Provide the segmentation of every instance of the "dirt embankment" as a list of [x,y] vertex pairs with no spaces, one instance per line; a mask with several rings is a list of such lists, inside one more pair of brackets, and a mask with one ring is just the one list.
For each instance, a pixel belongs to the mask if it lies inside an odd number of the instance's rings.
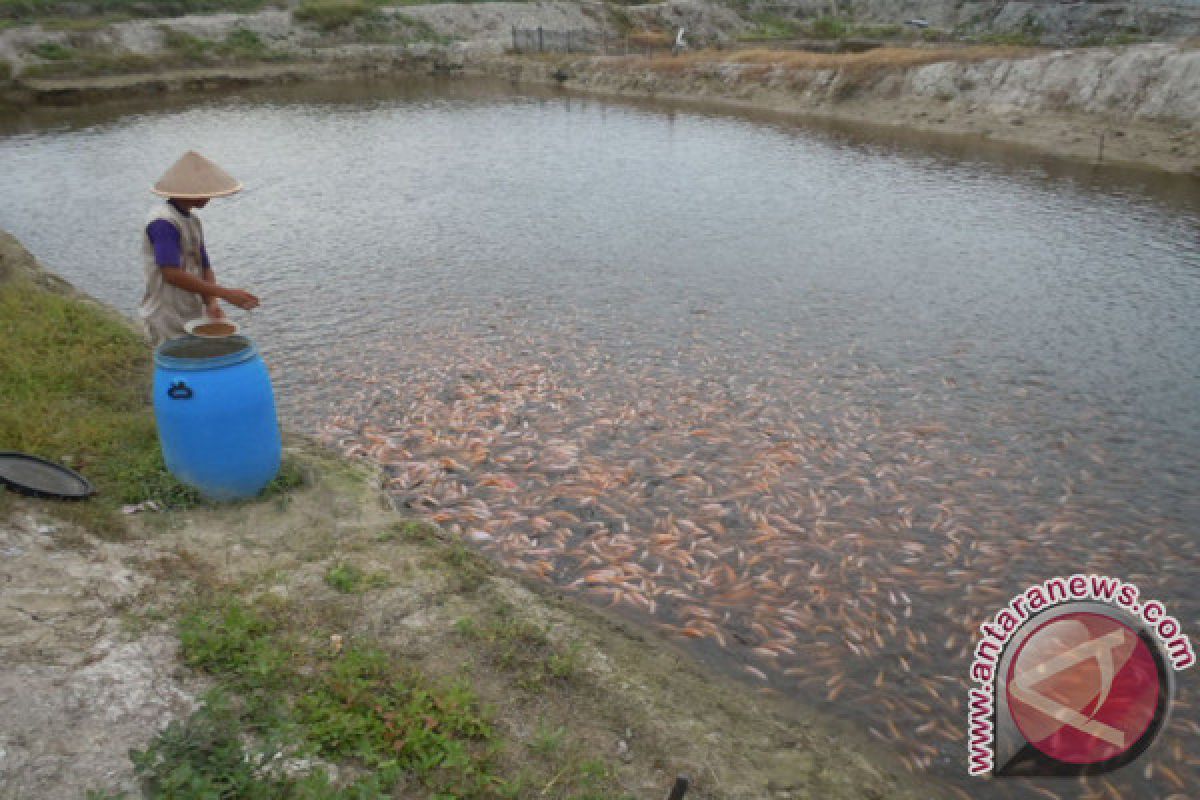
[[[242,681],[254,676],[268,689],[273,675],[289,674],[304,687],[314,682],[311,670],[351,669],[352,653],[384,652],[405,676],[422,676],[433,685],[464,681],[490,717],[498,747],[486,763],[519,797],[564,798],[585,796],[661,800],[679,772],[692,776],[691,798],[877,798],[934,798],[944,794],[930,778],[917,783],[889,753],[835,722],[707,672],[657,635],[510,577],[437,530],[394,513],[371,466],[343,462],[306,443],[291,442],[287,457],[304,472],[304,486],[254,503],[139,514],[102,530],[90,524],[88,506],[65,507],[0,491],[0,752],[0,798],[109,796],[140,790],[128,752],[158,741],[158,774],[178,775],[169,756],[213,769],[209,751],[162,732],[165,726],[209,709],[190,730],[213,736],[213,725],[225,719],[205,694],[221,676],[185,666],[181,619],[214,595],[245,610],[240,635],[217,624],[203,651],[192,641],[191,663],[234,663],[240,651],[261,658],[301,659],[295,668],[281,660],[265,671],[243,664]],[[47,277],[17,241],[0,231],[0,292],[61,292],[65,285]],[[290,776],[319,767],[337,783],[364,777],[362,762],[305,757],[283,761]],[[286,650],[273,649],[255,626],[273,618],[286,629]],[[319,742],[329,751],[339,747],[338,735],[323,727]],[[244,731],[225,745],[239,749],[255,736]],[[399,796],[428,796],[415,781]],[[224,762],[224,769],[243,770],[243,757]],[[55,330],[55,338],[84,334]]]
[[1120,163],[1200,175],[1200,48],[1186,45],[1156,44],[1124,47],[1052,51],[1017,50],[1013,48],[920,49],[887,48],[859,54],[829,55],[759,50],[725,53],[704,51],[677,56],[492,61],[488,68],[525,81],[558,82],[569,88],[616,95],[714,101],[742,107],[960,135],[1013,143],[1051,154],[1095,162]]
[[[1196,41],[1058,50],[945,46],[888,47],[863,53],[828,55],[782,50],[701,50],[681,56],[504,56],[516,30],[544,30],[550,41],[561,41],[570,30],[577,46],[618,50],[629,32],[669,41],[680,26],[693,41],[728,46],[763,23],[753,3],[744,14],[708,0],[677,0],[618,8],[602,2],[538,1],[477,4],[448,3],[378,8],[330,30],[299,19],[290,11],[203,15],[99,24],[94,28],[63,30],[33,25],[0,30],[0,104],[69,103],[122,95],[322,79],[357,79],[417,72],[466,70],[608,94],[694,100],[1009,142],[1076,159],[1138,165],[1180,173],[1200,173],[1200,50]],[[901,13],[894,5],[869,3],[849,9],[863,19],[890,19]],[[771,8],[774,15],[807,19],[817,12],[803,1]],[[1154,23],[1153,30],[1178,37],[1192,23],[1169,15]],[[999,3],[995,14],[978,17],[999,31],[1020,3]],[[1143,4],[1111,4],[1135,15],[1151,13]],[[1069,29],[1081,35],[1092,28],[1076,26]],[[928,0],[930,14],[942,0]],[[13,76],[5,90],[5,71]]]

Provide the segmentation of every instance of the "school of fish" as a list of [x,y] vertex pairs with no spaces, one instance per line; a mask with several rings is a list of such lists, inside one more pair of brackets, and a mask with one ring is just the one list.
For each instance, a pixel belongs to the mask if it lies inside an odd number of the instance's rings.
[[[672,345],[626,350],[565,332],[506,330],[485,337],[466,327],[397,344],[380,341],[330,356],[294,384],[324,387],[284,410],[346,454],[383,464],[389,492],[401,503],[462,537],[504,565],[661,628],[703,658],[762,687],[835,710],[898,752],[909,770],[942,776],[960,797],[1116,798],[1186,796],[1200,784],[1200,717],[1183,680],[1168,728],[1152,752],[1124,772],[1052,785],[965,778],[967,676],[980,625],[1031,583],[1082,571],[1122,577],[1163,600],[1191,631],[1199,617],[1196,540],[1175,514],[1123,499],[1137,479],[1131,444],[1118,445],[1102,411],[1081,406],[1072,425],[1055,427],[1037,420],[1047,396],[1035,386],[973,384],[943,363],[889,367],[848,346],[835,352],[794,353],[766,341],[734,355],[694,337]],[[1186,495],[1187,474],[1171,492]]]

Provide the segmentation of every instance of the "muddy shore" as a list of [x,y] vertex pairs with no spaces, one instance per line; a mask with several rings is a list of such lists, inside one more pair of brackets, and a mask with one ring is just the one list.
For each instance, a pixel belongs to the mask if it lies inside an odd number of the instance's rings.
[[[549,588],[517,579],[475,556],[451,538],[392,511],[373,466],[343,461],[306,442],[291,439],[286,451],[304,472],[304,486],[268,500],[225,507],[204,507],[127,516],[118,531],[93,529],[86,513],[67,513],[63,506],[0,492],[0,714],[7,722],[0,734],[0,797],[80,797],[88,791],[138,791],[128,750],[143,747],[169,722],[194,711],[212,680],[181,663],[176,620],[195,595],[217,590],[260,603],[265,597],[315,628],[332,626],[345,641],[371,640],[427,676],[461,675],[464,668],[508,742],[505,759],[512,770],[549,772],[529,790],[543,797],[574,797],[567,766],[584,757],[611,764],[607,776],[613,797],[662,798],[677,774],[687,773],[694,783],[688,798],[907,798],[948,796],[943,786],[907,775],[896,758],[843,724],[710,673],[656,634],[624,620],[564,599]],[[505,623],[544,631],[546,647],[566,647],[574,655],[569,673],[528,689],[526,675],[486,652],[496,641],[464,637],[463,619],[487,625],[504,608]],[[0,291],[65,292],[12,237],[0,232]],[[331,570],[348,566],[373,577],[370,589],[348,595],[332,589]],[[546,731],[567,731],[556,751],[546,754]],[[355,775],[353,763],[332,766],[344,775]]]

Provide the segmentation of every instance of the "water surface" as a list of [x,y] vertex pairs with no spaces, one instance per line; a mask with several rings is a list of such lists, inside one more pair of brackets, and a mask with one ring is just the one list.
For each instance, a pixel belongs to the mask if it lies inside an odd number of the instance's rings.
[[[1020,589],[1054,575],[1093,570],[1139,583],[1145,596],[1161,598],[1194,636],[1200,617],[1196,541],[1200,400],[1200,181],[1084,167],[992,146],[643,103],[625,104],[461,82],[372,87],[323,86],[86,110],[41,112],[0,126],[0,158],[7,190],[0,221],[48,265],[97,297],[132,312],[140,296],[139,229],[152,200],[146,188],[186,147],[200,149],[246,183],[249,191],[203,210],[212,261],[223,281],[261,294],[264,307],[242,320],[270,364],[285,424],[386,464],[396,498],[467,537],[503,562],[651,623],[691,644],[696,656],[773,690],[828,707],[895,749],[910,768],[956,778],[964,772],[963,705],[972,632]],[[1124,797],[1168,796],[1200,781],[1189,740],[1199,720],[1185,674],[1171,727],[1147,759],[1108,779]],[[964,784],[972,796],[1024,796],[1028,787]],[[1062,797],[1100,796],[1104,783],[1053,785]]]

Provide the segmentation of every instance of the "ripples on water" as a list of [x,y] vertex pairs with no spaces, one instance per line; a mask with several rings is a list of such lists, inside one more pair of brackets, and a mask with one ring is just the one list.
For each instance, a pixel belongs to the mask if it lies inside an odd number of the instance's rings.
[[[455,85],[354,92],[321,88],[235,98],[102,119],[67,114],[0,137],[0,158],[10,190],[0,221],[47,263],[95,295],[131,311],[140,293],[136,231],[151,200],[146,188],[185,146],[202,150],[244,181],[250,191],[203,211],[217,274],[263,295],[265,306],[246,322],[270,363],[286,423],[386,463],[392,492],[508,564],[657,625],[691,643],[698,655],[768,688],[827,706],[898,749],[908,767],[957,779],[964,772],[963,705],[973,631],[1021,588],[1054,575],[1087,570],[1120,576],[1165,601],[1194,637],[1200,628],[1196,526],[1200,188],[1185,178],[1152,185],[1013,155],[984,160],[759,120]],[[1192,741],[1200,720],[1185,676],[1170,727],[1147,759],[1103,781],[1052,786],[1062,796],[1150,797],[1185,792],[1200,779]],[[1026,784],[960,783],[973,796],[1026,796]]]

